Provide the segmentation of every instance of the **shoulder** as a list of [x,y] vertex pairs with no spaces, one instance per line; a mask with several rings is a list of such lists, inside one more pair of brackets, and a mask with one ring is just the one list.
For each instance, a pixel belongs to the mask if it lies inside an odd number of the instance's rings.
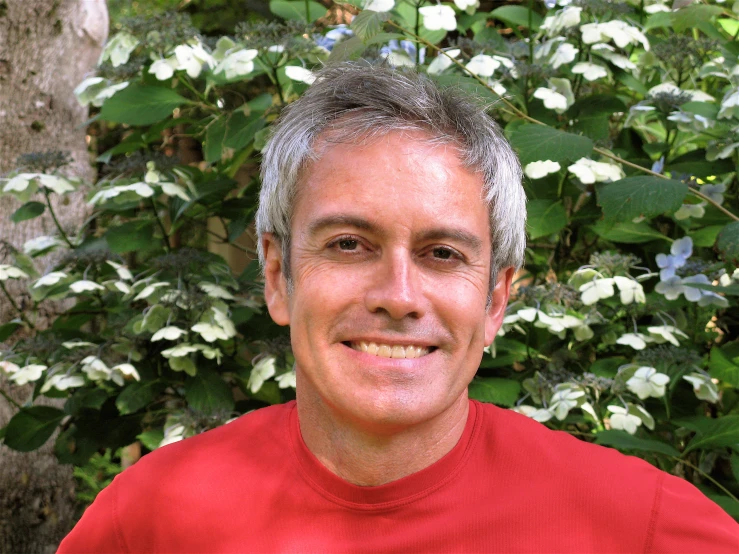
[[486,458],[494,460],[497,467],[509,477],[512,487],[534,492],[542,498],[556,499],[557,509],[569,520],[594,521],[601,518],[603,531],[612,534],[637,533],[645,552],[739,552],[739,525],[718,506],[688,482],[660,470],[641,459],[623,454],[613,449],[584,442],[564,432],[554,431],[523,415],[487,404],[478,404],[482,409],[481,442]]

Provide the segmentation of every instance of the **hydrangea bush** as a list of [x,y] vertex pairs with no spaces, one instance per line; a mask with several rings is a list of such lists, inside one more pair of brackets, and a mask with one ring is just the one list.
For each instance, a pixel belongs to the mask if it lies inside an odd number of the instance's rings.
[[[486,102],[520,156],[527,179],[529,242],[525,269],[518,274],[503,326],[470,387],[470,396],[518,411],[554,428],[634,454],[695,483],[735,517],[739,516],[739,322],[734,312],[739,286],[739,185],[739,4],[644,1],[563,0],[504,6],[481,12],[479,0],[350,0],[339,6],[354,15],[350,26],[330,25],[324,6],[310,0],[274,0],[269,4],[278,22],[242,24],[234,37],[203,38],[179,15],[129,22],[105,47],[98,72],[77,86],[79,102],[99,109],[96,124],[105,128],[111,148],[99,153],[106,175],[92,186],[61,176],[63,161],[39,171],[27,158],[0,183],[0,191],[24,203],[12,216],[17,223],[50,212],[55,230],[9,252],[0,270],[0,287],[19,315],[0,327],[0,339],[13,345],[0,353],[0,367],[16,385],[34,383],[34,392],[2,432],[6,444],[21,451],[39,448],[58,427],[57,452],[61,460],[82,466],[96,453],[134,443],[153,449],[223,423],[253,408],[294,398],[295,377],[287,332],[271,323],[264,309],[258,268],[253,260],[240,274],[208,249],[208,240],[230,244],[252,260],[255,252],[236,241],[251,229],[259,184],[255,169],[272,120],[314,80],[314,70],[328,62],[359,58],[424,72],[444,86],[462,87]],[[49,199],[85,187],[92,216],[77,229],[60,227]],[[48,302],[74,299],[47,329],[38,328],[37,315]],[[173,154],[182,139],[194,140],[203,162],[183,163]],[[42,395],[65,398],[64,410],[33,404]],[[28,284],[23,299],[8,295],[7,280]]]

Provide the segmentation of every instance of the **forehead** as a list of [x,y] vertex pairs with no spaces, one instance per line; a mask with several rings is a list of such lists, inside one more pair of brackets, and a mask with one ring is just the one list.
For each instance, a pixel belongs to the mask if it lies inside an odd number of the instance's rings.
[[483,193],[483,180],[481,174],[464,167],[459,149],[455,144],[440,142],[428,133],[420,131],[394,131],[377,137],[367,137],[357,142],[336,141],[332,135],[319,138],[316,145],[316,158],[303,169],[298,185],[293,217],[293,230],[302,231],[312,218],[357,213],[378,220],[418,223],[427,220],[483,220],[487,228],[488,212]]

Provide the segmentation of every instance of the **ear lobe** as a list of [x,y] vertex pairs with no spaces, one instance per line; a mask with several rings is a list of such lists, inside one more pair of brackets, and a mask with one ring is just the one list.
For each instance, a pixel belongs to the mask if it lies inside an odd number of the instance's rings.
[[492,300],[486,316],[485,331],[485,346],[492,344],[502,323],[510,292],[510,288],[514,272],[514,267],[502,269],[499,273],[498,279],[492,293]]
[[287,287],[287,283],[283,271],[283,261],[281,243],[272,233],[265,233],[261,238],[265,261],[264,273],[265,277],[265,299],[271,318],[279,325],[289,325],[290,320]]

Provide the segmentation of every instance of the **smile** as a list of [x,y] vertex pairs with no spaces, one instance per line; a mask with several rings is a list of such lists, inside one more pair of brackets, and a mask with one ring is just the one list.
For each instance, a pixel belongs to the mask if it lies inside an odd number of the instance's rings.
[[345,344],[356,350],[380,357],[389,358],[409,359],[416,358],[429,354],[434,348],[412,345],[390,345],[371,342],[360,341],[356,342],[352,341]]

